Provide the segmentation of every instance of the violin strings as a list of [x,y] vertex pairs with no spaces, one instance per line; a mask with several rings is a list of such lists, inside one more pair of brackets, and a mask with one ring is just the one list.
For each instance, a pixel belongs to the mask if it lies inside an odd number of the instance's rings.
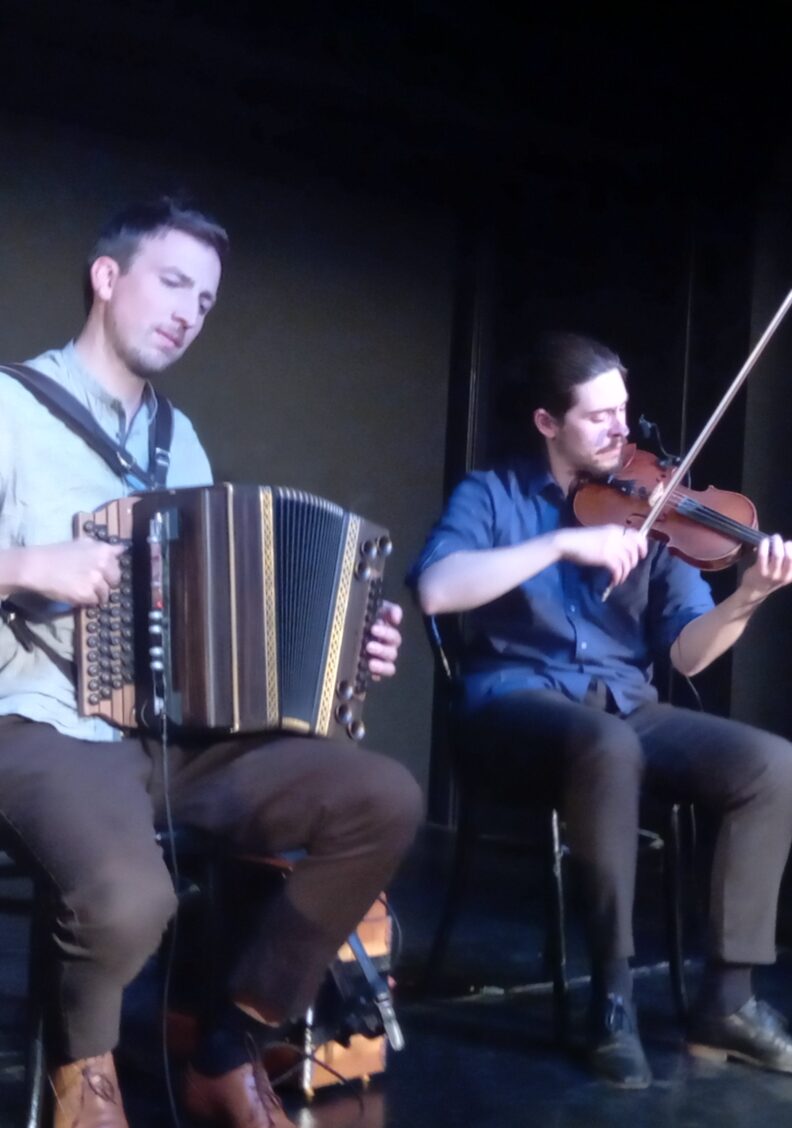
[[761,532],[735,520],[693,499],[678,491],[674,491],[667,500],[673,503],[676,509],[682,503],[686,503],[694,512],[684,514],[716,531],[733,535],[738,539],[755,546],[759,544],[764,536]]

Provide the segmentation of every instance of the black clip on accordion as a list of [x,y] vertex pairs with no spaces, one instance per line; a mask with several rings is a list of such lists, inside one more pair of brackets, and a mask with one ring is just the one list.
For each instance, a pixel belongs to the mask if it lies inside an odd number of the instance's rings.
[[205,487],[151,492],[114,501],[92,513],[76,514],[74,535],[89,535],[129,545],[121,558],[122,582],[105,607],[80,609],[75,616],[79,711],[124,728],[161,729],[162,717],[187,733],[243,733],[278,730],[362,739],[365,731],[361,715],[368,682],[367,640],[380,606],[384,563],[392,548],[388,531],[326,500],[288,488],[222,484]]

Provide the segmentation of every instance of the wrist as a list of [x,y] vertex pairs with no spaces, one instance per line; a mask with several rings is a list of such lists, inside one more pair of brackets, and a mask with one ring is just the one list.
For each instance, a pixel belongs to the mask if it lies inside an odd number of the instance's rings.
[[740,585],[735,591],[729,599],[733,611],[748,618],[756,609],[767,597],[769,592],[760,592],[753,588]]
[[36,548],[24,547],[18,547],[0,551],[0,597],[6,597],[24,590],[36,590],[36,562],[38,555]]
[[570,533],[574,533],[575,529],[561,528],[551,533],[546,534],[546,541],[555,558],[555,562],[566,559],[569,551],[569,541]]
[[0,598],[7,596],[18,590],[20,568],[19,563],[20,549],[11,548],[1,551],[0,556]]

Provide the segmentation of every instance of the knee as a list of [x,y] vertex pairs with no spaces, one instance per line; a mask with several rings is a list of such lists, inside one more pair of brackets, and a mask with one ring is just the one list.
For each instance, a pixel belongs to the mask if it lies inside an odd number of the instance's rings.
[[394,844],[406,848],[412,840],[423,815],[423,796],[415,779],[405,767],[391,758],[377,753],[367,752],[347,779],[345,790],[345,805],[349,814],[355,811],[369,827]]
[[595,713],[574,729],[569,738],[565,751],[567,763],[575,766],[576,770],[592,779],[615,779],[622,782],[639,781],[643,771],[644,757],[640,741],[636,733],[624,721],[610,715]]
[[762,732],[757,734],[746,750],[746,765],[754,776],[756,791],[764,794],[774,801],[781,804],[792,805],[792,743],[776,735]]
[[170,877],[164,867],[161,874],[132,875],[128,873],[106,873],[98,875],[89,888],[81,892],[77,900],[67,899],[72,910],[72,924],[68,931],[73,931],[91,959],[107,967],[123,968],[139,966],[157,949],[168,922],[176,910],[177,900]]

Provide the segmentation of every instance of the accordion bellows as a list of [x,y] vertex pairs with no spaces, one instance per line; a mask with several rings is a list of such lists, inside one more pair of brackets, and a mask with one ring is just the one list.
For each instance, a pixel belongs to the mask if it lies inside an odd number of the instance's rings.
[[361,715],[368,674],[365,646],[380,603],[383,569],[392,544],[386,530],[323,499],[287,488],[223,484],[206,487],[152,492],[115,501],[91,514],[76,515],[75,533],[128,541],[131,551],[125,555],[122,584],[105,609],[91,608],[77,612],[78,705],[82,713],[97,715],[123,728],[156,728],[163,714],[181,730],[197,733],[241,733],[281,730],[361,739],[364,733]]

